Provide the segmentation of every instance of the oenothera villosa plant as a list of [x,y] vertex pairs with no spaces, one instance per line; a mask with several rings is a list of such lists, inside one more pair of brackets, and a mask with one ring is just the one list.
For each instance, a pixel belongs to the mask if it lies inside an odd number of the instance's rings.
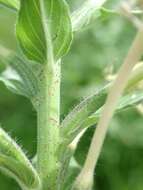
[[[0,62],[7,62],[7,68],[0,74],[0,80],[4,82],[8,89],[17,94],[25,96],[30,99],[37,113],[37,153],[33,162],[29,160],[25,154],[17,144],[9,136],[1,127],[0,130],[0,170],[15,179],[23,190],[91,190],[93,186],[93,179],[94,171],[108,127],[108,125],[114,112],[118,112],[129,106],[140,103],[143,99],[143,92],[136,89],[137,83],[143,79],[143,62],[138,63],[143,52],[143,30],[142,23],[138,21],[138,32],[123,64],[115,80],[94,93],[90,96],[86,98],[67,115],[64,120],[60,122],[60,95],[61,69],[62,57],[69,51],[72,41],[74,35],[92,22],[101,17],[110,14],[119,14],[118,12],[107,10],[103,6],[106,0],[88,0],[77,10],[72,13],[70,13],[68,4],[63,0],[0,0],[0,3],[13,11],[17,14],[16,35],[20,47],[23,53],[12,52],[3,48],[5,53],[1,57]],[[79,139],[88,127],[95,125],[97,125],[93,139],[83,168],[78,167],[79,173],[75,180],[70,182],[70,186],[65,185],[70,176],[71,171],[70,164]],[[129,17],[134,16],[129,13]]]

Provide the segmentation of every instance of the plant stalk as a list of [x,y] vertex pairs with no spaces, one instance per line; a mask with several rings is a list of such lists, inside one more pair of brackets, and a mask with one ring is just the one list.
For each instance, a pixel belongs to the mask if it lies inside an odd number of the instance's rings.
[[100,119],[93,137],[85,163],[83,168],[81,172],[77,178],[73,188],[75,190],[82,190],[80,189],[88,190],[92,189],[94,172],[102,147],[105,137],[107,132],[108,126],[112,117],[117,104],[119,99],[121,96],[126,86],[132,70],[135,65],[139,60],[140,59],[143,52],[143,25],[139,30],[132,45],[126,58],[118,73],[117,77],[113,83],[110,90],[105,104]]
[[60,104],[60,63],[58,62],[53,65],[53,70],[49,70],[48,64],[44,65],[43,70],[42,74],[41,72],[40,85],[39,103],[38,112],[38,139],[37,158],[38,162],[37,165],[39,174],[43,184],[43,186],[42,190],[51,190],[56,189],[56,183],[57,175],[59,167],[58,163],[58,159],[56,155],[57,149],[59,142],[59,136]]
[[42,183],[42,190],[52,190],[56,189],[57,183],[57,177],[59,170],[60,165],[58,162],[57,150],[59,143],[59,133],[60,111],[60,76],[61,72],[60,67],[61,66],[60,62],[54,60],[54,55],[53,44],[50,32],[51,29],[48,23],[49,22],[45,22],[47,17],[46,18],[45,2],[42,0],[40,0],[40,7],[42,15],[42,19],[45,36],[46,43],[47,49],[47,53],[45,63],[43,63],[43,69],[40,76],[39,81],[40,90],[39,94],[38,99],[39,104],[37,113],[38,123],[38,134],[37,157],[37,166],[38,170]]

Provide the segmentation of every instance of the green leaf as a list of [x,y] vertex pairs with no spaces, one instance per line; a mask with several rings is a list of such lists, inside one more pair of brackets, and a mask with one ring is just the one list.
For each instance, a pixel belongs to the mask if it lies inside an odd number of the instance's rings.
[[94,26],[97,22],[98,21],[102,22],[103,21],[106,19],[106,20],[110,18],[111,17],[116,16],[118,15],[119,17],[119,13],[116,11],[104,8],[105,7],[98,7],[100,8],[96,8],[92,13],[88,15],[84,18],[81,20],[80,21],[78,24],[74,25],[75,21],[74,23],[75,18],[73,17],[77,17],[77,16],[73,14],[72,16],[73,26],[73,30],[74,32],[84,30],[92,26],[93,24]]
[[73,135],[74,137],[78,134],[78,130],[81,131],[80,127],[85,120],[97,110],[101,107],[102,107],[104,103],[107,96],[108,88],[108,86],[105,86],[105,87],[99,90],[95,93],[92,95],[88,97],[84,100],[71,111],[68,115],[63,121],[61,125],[61,136],[67,140],[67,143],[71,142],[73,139]]
[[70,46],[72,38],[72,30],[71,23],[68,6],[64,0],[59,0],[55,1],[51,0],[21,0],[21,7],[19,13],[18,21],[16,29],[18,39],[23,51],[28,58],[43,64],[47,62],[51,53],[52,53],[56,61],[60,58],[65,54],[66,54]]
[[[143,92],[139,91],[134,91],[136,92],[133,92],[129,94],[125,95],[121,98],[117,107],[115,111],[115,115],[116,114],[119,112],[120,112],[125,109],[138,104],[142,102],[143,100]],[[97,123],[100,117],[101,113],[101,112],[103,108],[100,108],[100,109],[95,112],[95,113],[88,117],[84,124],[85,128],[95,124]]]
[[[68,144],[84,129],[92,125],[97,123],[97,121],[99,118],[101,109],[104,104],[106,98],[108,93],[108,90],[112,84],[112,82],[102,88],[92,95],[88,97],[73,109],[65,118],[62,122],[61,125],[61,135],[65,142],[62,144]],[[125,94],[120,101],[121,101],[117,108],[117,110],[121,110],[127,106],[135,104],[136,104],[143,99],[142,98],[143,94],[142,93],[135,90],[139,82],[143,81],[143,63],[141,62],[136,65],[136,66],[133,70],[130,77],[127,85],[125,90]]]
[[[63,122],[62,125],[61,135],[65,138],[65,142],[68,144],[73,141],[76,136],[84,129],[89,127],[97,123],[100,117],[102,109],[103,106],[107,95],[107,88],[106,88],[104,89],[103,89],[96,94],[88,98],[84,101],[71,112],[66,118]],[[121,98],[117,107],[115,113],[117,113],[130,106],[132,106],[138,104],[142,101],[143,101],[143,92],[138,91],[134,91],[134,92],[125,95]]]
[[101,11],[100,13],[100,10],[105,2],[107,1],[105,0],[95,1],[91,0],[87,0],[80,8],[72,13],[72,25],[73,31],[77,31],[83,29],[86,25],[90,25],[88,24],[93,20],[97,19],[102,13]]
[[16,10],[18,10],[20,6],[20,1],[18,0],[0,0],[0,4],[1,4],[8,7],[9,8]]
[[64,190],[71,190],[72,186],[73,183],[79,173],[81,169],[80,167],[74,158],[73,156],[70,160],[69,167],[67,171],[66,170],[66,175],[64,177],[64,181],[65,181],[61,189]]
[[30,62],[20,58],[18,55],[11,57],[8,59],[2,59],[7,63],[7,67],[6,70],[3,71],[0,76],[0,81],[2,81],[6,86],[9,90],[19,95],[22,95],[28,98],[33,102],[34,106],[36,106],[36,98],[39,91],[38,80],[38,75],[41,69],[40,65],[36,65]]
[[21,149],[7,134],[1,127],[0,129],[0,169],[13,178],[18,182],[21,187],[24,187],[28,189],[34,189],[39,187],[40,185],[39,178],[37,173],[25,155]]

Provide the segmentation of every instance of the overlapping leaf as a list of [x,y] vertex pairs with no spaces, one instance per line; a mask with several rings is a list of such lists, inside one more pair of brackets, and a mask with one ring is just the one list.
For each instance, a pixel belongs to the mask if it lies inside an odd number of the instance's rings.
[[0,130],[0,166],[1,170],[8,174],[11,178],[12,177],[17,180],[18,183],[22,186],[27,188],[28,189],[35,189],[39,187],[40,185],[39,178],[35,170],[32,166],[23,152],[20,148],[6,133],[1,127]]
[[[115,111],[115,114],[123,110],[124,109],[126,109],[130,107],[138,104],[142,102],[143,100],[143,92],[141,91],[135,91],[133,92],[123,96],[120,100],[118,105]],[[101,114],[101,112],[103,108],[102,107],[90,116],[87,119],[84,124],[85,128],[97,123],[97,121],[98,121]]]
[[70,133],[73,133],[73,131],[77,130],[86,118],[92,114],[101,107],[102,107],[104,103],[107,96],[108,90],[108,86],[107,86],[102,89],[101,89],[92,95],[88,97],[84,100],[71,111],[68,115],[63,121],[61,125],[62,129],[61,128],[62,135],[68,138]]
[[[30,62],[28,62],[21,58],[17,56],[14,56],[7,60],[7,66],[6,70],[3,71],[0,76],[0,81],[4,82],[4,83],[9,90],[17,94],[22,95],[28,98],[33,101],[37,95],[39,90],[38,81],[38,73],[40,72],[40,68],[39,65],[36,65]],[[6,61],[6,59],[3,60]]]
[[[61,135],[64,136],[67,142],[68,143],[72,142],[77,135],[78,134],[85,128],[87,128],[97,123],[100,117],[101,112],[106,98],[107,96],[107,88],[105,88],[101,90],[96,94],[88,98],[79,104],[66,118],[63,122],[62,125]],[[116,113],[130,106],[135,105],[143,101],[143,92],[139,91],[135,91],[131,93],[123,96],[120,100],[115,112]]]
[[[80,8],[76,10],[71,14],[72,26],[72,31],[77,31],[81,30],[85,28],[93,23],[95,23],[96,19],[102,19],[110,15],[114,15],[112,14],[116,12],[106,9],[103,8],[103,5],[106,0],[105,0],[94,2],[90,0],[87,0]],[[20,8],[20,0],[13,0],[15,1],[7,0],[0,0],[0,3],[8,7],[18,11]]]
[[84,26],[89,24],[92,19],[93,21],[93,19],[98,17],[101,13],[100,14],[100,9],[106,1],[107,0],[99,0],[95,1],[91,0],[87,0],[79,9],[73,12],[72,17],[72,25],[73,31],[81,30]]
[[21,3],[21,7],[19,12],[19,16],[17,26],[17,36],[20,44],[26,56],[30,59],[38,62],[43,64],[43,63],[47,62],[49,54],[49,52],[52,52],[56,60],[63,56],[68,50],[70,46],[72,38],[72,31],[71,24],[68,7],[65,1],[63,0],[59,0],[55,1],[51,0],[22,0]]
[[20,1],[18,0],[0,0],[0,4],[1,4],[10,8],[15,9],[13,10],[18,10],[20,6]]

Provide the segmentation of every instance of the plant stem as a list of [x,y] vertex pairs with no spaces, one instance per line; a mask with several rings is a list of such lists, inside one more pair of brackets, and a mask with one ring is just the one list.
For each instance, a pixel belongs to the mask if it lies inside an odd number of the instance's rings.
[[44,65],[42,74],[41,75],[40,87],[39,102],[40,100],[38,111],[38,150],[37,148],[38,169],[41,180],[42,178],[43,185],[43,189],[41,190],[51,190],[55,189],[58,170],[58,160],[56,154],[57,148],[59,141],[59,129],[60,107],[60,63],[58,62],[53,65],[53,70],[49,70],[48,64]]
[[44,64],[43,62],[43,69],[39,81],[40,90],[38,98],[39,105],[37,113],[38,115],[38,134],[37,157],[37,164],[39,175],[41,179],[42,183],[42,190],[52,190],[56,189],[57,182],[57,178],[59,167],[57,152],[57,148],[59,144],[59,133],[60,111],[60,72],[61,74],[60,67],[60,61],[57,63],[54,59],[54,54],[53,45],[49,23],[45,20],[47,19],[46,14],[45,5],[45,1],[39,0],[40,4],[41,14],[45,37],[47,49],[47,54],[46,59]]
[[[101,151],[102,147],[107,131],[109,123],[112,117],[117,104],[119,99],[121,96],[125,88],[129,78],[132,70],[135,65],[139,60],[143,52],[143,27],[141,27],[137,34],[135,39],[131,47],[123,65],[121,67],[118,73],[117,77],[110,90],[102,113],[93,138],[84,166],[75,183],[73,189],[81,190],[82,189],[86,190],[90,190],[92,185],[92,182],[94,174],[94,169],[95,167]],[[84,189],[83,186],[83,181],[84,183]]]

